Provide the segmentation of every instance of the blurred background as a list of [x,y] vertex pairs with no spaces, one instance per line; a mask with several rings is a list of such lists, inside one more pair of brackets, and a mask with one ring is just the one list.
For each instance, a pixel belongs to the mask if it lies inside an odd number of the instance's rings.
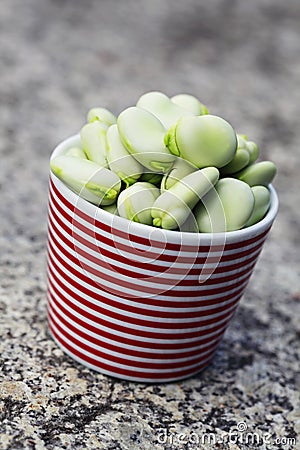
[[[78,132],[83,124],[88,110],[94,106],[105,106],[117,114],[126,107],[135,104],[140,95],[149,90],[160,90],[171,96],[180,93],[189,93],[198,97],[213,114],[221,115],[233,125],[237,132],[246,134],[259,145],[262,159],[270,159],[278,165],[278,174],[274,183],[280,197],[280,212],[234,324],[214,362],[216,380],[222,371],[233,377],[239,360],[253,368],[238,381],[244,386],[252,382],[259,371],[268,380],[274,372],[283,377],[283,383],[295,383],[296,354],[300,333],[299,319],[300,279],[300,183],[300,0],[209,0],[0,0],[0,250],[1,288],[0,307],[4,335],[2,356],[7,377],[26,367],[29,351],[39,371],[57,365],[46,329],[45,271],[47,202],[49,158],[53,148],[63,139]],[[261,366],[251,366],[254,353]],[[72,361],[59,359],[59,366],[64,367]],[[35,349],[37,340],[41,349],[40,357]],[[28,348],[20,348],[20,341],[24,339]]]

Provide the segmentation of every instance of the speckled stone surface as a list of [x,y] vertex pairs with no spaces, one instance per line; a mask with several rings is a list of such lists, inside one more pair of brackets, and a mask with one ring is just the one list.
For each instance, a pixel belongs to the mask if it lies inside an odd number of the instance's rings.
[[[300,449],[299,377],[300,303],[300,219],[299,196],[300,152],[300,4],[298,0],[254,0],[250,1],[214,0],[207,2],[195,0],[123,0],[1,0],[0,7],[0,334],[1,369],[0,376],[0,449],[54,449],[130,449]],[[179,92],[189,92],[198,96],[214,112],[230,120],[239,132],[246,133],[260,144],[262,158],[273,159],[280,171],[274,184],[280,195],[280,212],[234,320],[209,368],[193,378],[174,384],[144,385],[113,379],[85,368],[64,355],[49,336],[46,319],[46,239],[48,162],[51,151],[58,142],[79,130],[89,107],[102,104],[117,113],[134,102],[143,92],[154,89],[173,95]]]

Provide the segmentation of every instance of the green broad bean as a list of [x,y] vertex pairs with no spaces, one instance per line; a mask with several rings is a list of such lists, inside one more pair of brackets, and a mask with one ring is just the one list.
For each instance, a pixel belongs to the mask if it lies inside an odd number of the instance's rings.
[[73,147],[69,148],[65,154],[65,155],[72,156],[80,158],[87,159],[87,156],[82,148],[78,147]]
[[214,166],[219,169],[229,163],[233,158],[235,154],[237,146],[237,140],[236,135],[231,125],[226,121],[218,116],[208,115],[201,115],[203,116],[183,117],[169,129],[165,136],[165,145],[169,148],[170,152],[185,159],[199,168]]
[[218,116],[209,114],[207,107],[192,95],[183,93],[169,97],[162,92],[152,91],[142,95],[134,106],[124,109],[117,118],[109,109],[101,107],[90,108],[87,115],[87,123],[80,129],[80,142],[66,150],[63,155],[50,159],[51,171],[79,196],[113,214],[147,225],[185,232],[210,233],[233,231],[250,226],[262,220],[270,207],[270,192],[268,188],[276,173],[276,165],[269,161],[258,162],[259,147],[244,134],[237,134],[229,122]]
[[110,169],[118,175],[122,181],[124,181],[127,187],[132,184],[136,182],[140,177],[144,170],[143,166],[130,154],[123,144],[120,138],[117,125],[113,124],[108,128],[106,137],[107,137],[106,155],[108,163]]
[[144,172],[141,177],[139,181],[141,181],[148,182],[157,186],[161,184],[162,179],[163,175],[158,173],[148,172]]
[[247,144],[248,138],[245,134],[241,134],[237,133],[237,149],[247,149]]
[[107,167],[108,166],[106,158],[106,133],[107,127],[98,121],[93,121],[95,122],[85,124],[81,129],[80,136],[82,147],[88,158],[90,160],[96,163],[103,167]]
[[245,226],[247,227],[252,225],[258,222],[263,219],[263,218],[269,209],[270,205],[270,192],[268,188],[264,186],[253,186],[251,189],[254,196],[254,208],[252,213],[250,217]]
[[238,144],[237,149],[243,149],[248,151],[249,155],[249,164],[251,164],[256,161],[259,155],[259,150],[257,145],[255,142],[248,140],[248,139],[247,135],[241,134],[237,134],[237,140]]
[[198,233],[199,231],[198,223],[197,222],[193,213],[192,211],[188,216],[185,222],[180,226],[180,230],[178,231],[185,232],[189,232]]
[[238,230],[244,227],[253,212],[254,206],[254,196],[248,184],[233,178],[223,178],[216,183],[215,188],[208,192],[206,195],[196,207],[194,212],[200,232],[211,233],[231,231]]
[[171,96],[171,101],[181,107],[191,112],[195,115],[203,115],[208,114],[208,110],[206,106],[202,103],[195,97],[189,94],[179,94],[172,97]]
[[187,175],[198,170],[198,168],[192,164],[185,160],[179,157],[176,157],[173,165],[169,172],[164,175],[161,181],[161,191],[168,189],[173,186],[176,182],[183,178]]
[[118,212],[117,203],[116,202],[109,205],[102,205],[101,208],[106,211],[114,215],[118,215]]
[[222,175],[230,175],[240,171],[242,169],[248,165],[250,160],[250,156],[248,150],[244,148],[238,148],[232,160],[225,166],[220,169]]
[[98,164],[90,160],[79,158],[75,156],[62,155],[52,159],[51,158],[50,165],[52,172],[72,190],[81,197],[97,205],[107,205],[115,202],[121,187],[121,182],[118,176],[107,168],[102,167]]
[[169,189],[164,191],[157,199],[154,203],[151,212],[153,219],[153,225],[159,227],[166,229],[173,229],[180,228],[188,218],[192,210],[202,197],[212,188],[219,178],[219,171],[214,167],[209,167],[189,174],[182,179],[178,181]]
[[180,118],[184,116],[193,116],[194,114],[190,111],[186,109],[171,101],[171,99],[163,93],[154,91],[155,92],[149,92],[141,96],[137,102],[137,106],[146,110],[150,112],[157,117],[164,126],[167,129]]
[[129,152],[134,156],[137,161],[148,169],[153,172],[165,173],[171,168],[175,158],[169,151],[164,144],[164,136],[166,131],[163,125],[156,116],[144,109],[137,107],[129,107],[120,114],[117,120],[118,129],[122,142]]
[[121,192],[118,198],[117,204],[118,208],[118,214],[122,217],[126,218],[132,221],[148,225],[152,225],[151,208],[155,201],[158,197],[160,193],[159,189],[151,183],[145,182],[137,182],[130,186]]
[[250,187],[258,185],[267,186],[271,183],[275,176],[277,171],[276,167],[274,163],[270,161],[263,161],[250,165],[237,174],[235,175],[238,179],[247,183]]
[[257,159],[259,155],[259,149],[256,143],[252,141],[248,141],[247,144],[247,149],[249,152],[250,157],[249,164],[250,164],[254,163]]
[[116,117],[112,112],[105,108],[99,107],[95,107],[91,109],[90,109],[87,115],[87,121],[90,122],[98,121],[102,124],[108,128],[111,124],[112,125],[116,123]]

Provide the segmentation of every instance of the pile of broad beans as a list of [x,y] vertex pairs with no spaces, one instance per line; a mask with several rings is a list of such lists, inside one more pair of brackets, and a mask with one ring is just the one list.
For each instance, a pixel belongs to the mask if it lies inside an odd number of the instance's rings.
[[276,173],[276,167],[272,161],[257,161],[259,154],[258,146],[245,135],[236,133],[231,124],[221,117],[209,114],[207,108],[195,96],[181,93],[171,98],[160,92],[148,92],[140,97],[136,104],[122,111],[118,117],[104,107],[93,108],[88,112],[87,121],[80,131],[80,146],[69,148],[64,154],[51,159],[51,171],[71,189],[86,200],[112,213],[136,222],[165,229],[189,232],[215,232],[232,231],[253,225],[264,217],[270,206],[270,195],[269,186]]

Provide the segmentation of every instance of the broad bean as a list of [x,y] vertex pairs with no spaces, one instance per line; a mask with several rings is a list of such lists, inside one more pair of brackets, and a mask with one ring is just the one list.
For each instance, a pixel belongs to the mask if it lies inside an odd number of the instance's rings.
[[82,147],[88,158],[88,159],[97,163],[103,167],[107,167],[106,152],[106,133],[107,127],[98,121],[93,121],[95,122],[85,124],[81,129],[80,134],[81,141]]
[[237,140],[236,135],[231,125],[226,121],[218,116],[208,115],[185,117],[181,118],[178,122],[169,129],[165,137],[165,144],[172,153],[185,159],[199,168],[214,166],[219,169],[229,163],[233,158],[235,154],[237,146]]
[[238,144],[237,148],[247,150],[249,154],[249,164],[251,164],[256,161],[259,155],[259,151],[258,147],[256,143],[248,139],[247,135],[243,134],[237,134],[237,140]]
[[151,183],[145,182],[137,182],[130,186],[121,192],[118,198],[117,204],[118,208],[118,214],[122,217],[126,218],[130,220],[148,225],[152,225],[151,208],[155,201],[158,197],[160,193],[159,189]]
[[252,225],[258,222],[264,217],[268,210],[270,206],[270,193],[269,189],[264,186],[253,186],[251,189],[254,196],[254,208],[252,213],[250,217],[245,225],[247,227]]
[[71,189],[81,197],[97,205],[107,205],[115,202],[121,187],[121,182],[118,176],[107,168],[102,167],[95,162],[73,156],[66,155],[62,155],[55,158],[51,159],[50,164],[51,169],[56,176],[60,179]]
[[157,117],[167,130],[174,123],[181,117],[186,116],[194,116],[193,112],[192,112],[187,109],[183,108],[174,102],[167,96],[163,93],[153,91],[155,92],[149,92],[141,96],[137,102],[137,106],[146,110],[150,112]]
[[98,121],[102,124],[107,128],[111,125],[116,123],[116,118],[114,114],[112,112],[105,108],[99,107],[95,107],[91,109],[90,109],[87,115],[87,121],[90,122]]
[[78,147],[72,147],[67,150],[66,155],[71,156],[78,157],[80,158],[87,159],[87,155],[85,153],[82,148]]
[[106,211],[112,214],[117,215],[118,215],[118,212],[117,203],[115,202],[109,205],[101,205],[101,208]]
[[107,138],[106,155],[109,166],[109,168],[119,176],[121,180],[123,180],[127,186],[131,185],[139,179],[144,170],[142,165],[129,153],[123,144],[120,138],[117,125],[113,124],[108,128],[107,133]]
[[219,171],[214,167],[209,167],[189,174],[182,179],[178,181],[169,189],[164,191],[157,199],[153,205],[152,209],[153,225],[167,229],[175,229],[182,226],[188,218],[192,210],[199,200],[212,188],[219,178]]
[[175,158],[166,147],[164,143],[164,136],[166,131],[163,125],[156,116],[142,108],[134,107],[129,107],[122,112],[117,119],[117,123],[120,136],[123,143],[129,152],[134,156],[136,160],[151,171],[156,172],[166,172],[171,168]]
[[245,226],[253,211],[254,207],[254,196],[249,185],[237,179],[229,178],[223,178],[216,183],[215,188],[208,192],[208,193],[196,207],[194,212],[200,232],[206,232],[211,233],[238,230]]
[[190,173],[194,172],[199,169],[198,168],[192,164],[185,160],[177,156],[172,167],[169,172],[164,175],[161,181],[161,190],[163,191],[170,188],[171,187],[178,181],[183,178]]
[[171,96],[171,101],[175,103],[181,107],[186,109],[193,113],[195,115],[203,115],[208,114],[208,110],[206,106],[202,103],[195,97],[189,94],[179,94],[172,97]]
[[229,175],[238,172],[249,164],[250,158],[250,156],[248,150],[244,148],[238,148],[232,160],[225,166],[220,169],[222,175]]
[[237,174],[236,175],[238,179],[247,183],[250,187],[258,185],[267,186],[271,183],[275,176],[277,171],[276,167],[274,163],[270,161],[263,161],[250,165]]
[[276,165],[269,161],[256,162],[259,155],[259,147],[244,134],[236,134],[230,123],[218,116],[209,114],[207,107],[192,95],[183,93],[169,97],[162,92],[153,91],[143,94],[134,106],[124,109],[117,118],[110,110],[102,107],[94,107],[88,111],[87,122],[80,130],[80,143],[66,150],[64,154],[50,160],[52,172],[81,197],[112,213],[137,222],[167,229],[188,232],[224,232],[236,230],[253,225],[264,217],[270,207],[270,191],[268,187],[276,173]]

